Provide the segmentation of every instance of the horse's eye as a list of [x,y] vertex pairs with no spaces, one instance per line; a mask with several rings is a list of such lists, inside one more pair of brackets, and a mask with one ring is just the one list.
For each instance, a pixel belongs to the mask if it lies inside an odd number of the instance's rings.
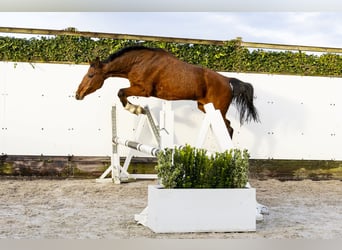
[[88,76],[90,78],[91,78],[96,74],[92,73],[89,73]]

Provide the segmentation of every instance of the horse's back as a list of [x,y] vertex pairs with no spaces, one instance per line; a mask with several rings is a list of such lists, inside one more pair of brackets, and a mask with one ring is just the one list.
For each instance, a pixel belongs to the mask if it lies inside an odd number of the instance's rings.
[[229,99],[230,92],[229,80],[224,76],[210,69],[197,65],[190,64],[179,59],[172,54],[166,51],[158,49],[153,50],[139,51],[145,55],[141,55],[141,60],[134,69],[130,81],[134,83],[143,83],[149,95],[155,96],[163,99],[172,100],[190,99],[192,100],[207,99],[208,94],[212,97],[207,101],[212,103],[212,99],[219,96],[223,96]]

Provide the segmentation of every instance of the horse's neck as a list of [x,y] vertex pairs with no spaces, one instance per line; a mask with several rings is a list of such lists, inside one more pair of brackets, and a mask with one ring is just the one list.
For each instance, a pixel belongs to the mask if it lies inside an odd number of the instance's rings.
[[123,57],[121,58],[122,57],[115,59],[112,61],[105,64],[104,68],[104,72],[106,76],[106,78],[111,77],[122,77],[127,78],[128,76],[128,74],[131,70],[135,62],[134,60]]

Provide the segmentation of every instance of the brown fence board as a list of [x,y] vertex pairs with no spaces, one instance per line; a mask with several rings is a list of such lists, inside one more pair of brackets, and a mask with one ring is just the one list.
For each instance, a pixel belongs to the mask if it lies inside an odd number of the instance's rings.
[[[99,32],[79,31],[74,28],[68,28],[63,30],[45,29],[19,28],[9,27],[0,27],[0,33],[13,33],[22,34],[45,35],[67,35],[88,37],[97,38],[125,39],[130,40],[156,41],[194,44],[217,45],[224,45],[227,41],[219,40],[197,39],[166,37],[152,36],[124,34],[110,33]],[[338,53],[342,53],[342,48],[324,47],[297,45],[274,44],[268,43],[245,42],[240,38],[236,38],[241,41],[240,45],[243,47],[250,48],[271,49],[278,50],[285,50],[306,51],[315,52]]]

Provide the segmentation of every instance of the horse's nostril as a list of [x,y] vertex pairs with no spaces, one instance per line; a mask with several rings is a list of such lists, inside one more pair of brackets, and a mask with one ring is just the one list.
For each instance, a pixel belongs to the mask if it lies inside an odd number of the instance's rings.
[[77,101],[78,100],[83,100],[84,98],[84,94],[83,96],[80,94],[76,93],[75,97]]

